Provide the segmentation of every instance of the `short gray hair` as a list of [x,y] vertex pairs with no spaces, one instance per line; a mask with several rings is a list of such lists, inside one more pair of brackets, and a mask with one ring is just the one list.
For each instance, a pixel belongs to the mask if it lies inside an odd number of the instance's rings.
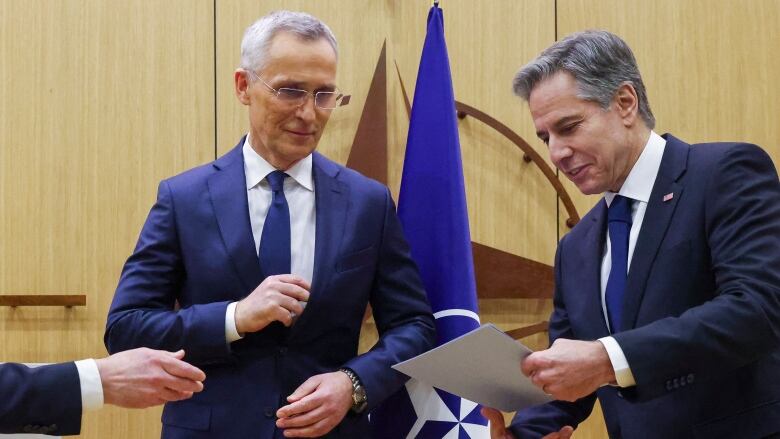
[[306,41],[316,41],[324,38],[332,47],[338,57],[338,46],[335,37],[330,29],[324,22],[309,14],[302,12],[296,12],[282,10],[272,12],[256,21],[245,30],[241,45],[241,68],[248,70],[257,71],[263,68],[271,42],[274,36],[281,32],[289,32]]
[[630,83],[638,94],[638,111],[648,128],[653,129],[655,125],[655,119],[650,108],[645,87],[640,74],[635,57],[629,46],[619,37],[609,32],[601,30],[587,30],[572,34],[557,42],[545,50],[534,60],[520,69],[514,78],[513,87],[515,94],[528,101],[533,88],[540,82],[562,71],[571,74],[576,80],[580,98],[598,103],[606,111],[621,84]]

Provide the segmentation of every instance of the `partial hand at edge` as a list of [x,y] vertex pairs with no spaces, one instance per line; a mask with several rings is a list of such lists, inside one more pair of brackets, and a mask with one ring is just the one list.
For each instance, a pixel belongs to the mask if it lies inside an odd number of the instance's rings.
[[162,404],[169,401],[176,401],[190,398],[194,393],[202,391],[206,373],[182,360],[185,351],[170,352],[145,348],[139,348],[118,353],[96,361],[102,384],[105,403],[128,408],[144,408]]
[[[481,414],[490,422],[490,429],[491,439],[523,439],[521,438],[517,438],[506,428],[502,412],[495,409],[487,407],[483,407],[481,410]],[[574,430],[571,426],[564,426],[560,431],[548,434],[541,439],[570,439]]]

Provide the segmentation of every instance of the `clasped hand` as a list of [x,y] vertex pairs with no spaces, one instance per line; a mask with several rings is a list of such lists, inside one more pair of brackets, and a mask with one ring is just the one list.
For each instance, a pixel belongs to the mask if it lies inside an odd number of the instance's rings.
[[276,414],[278,418],[276,424],[278,428],[283,429],[284,437],[318,437],[326,434],[338,425],[352,406],[352,384],[350,378],[343,372],[337,371],[313,376],[307,380],[292,393],[287,399],[290,404],[280,408]]
[[273,322],[278,321],[288,327],[292,325],[296,316],[300,315],[303,311],[304,307],[303,303],[309,301],[309,292],[311,288],[308,282],[299,276],[288,274],[268,276],[252,293],[237,304],[235,312],[236,329],[240,333],[250,333],[259,331]]

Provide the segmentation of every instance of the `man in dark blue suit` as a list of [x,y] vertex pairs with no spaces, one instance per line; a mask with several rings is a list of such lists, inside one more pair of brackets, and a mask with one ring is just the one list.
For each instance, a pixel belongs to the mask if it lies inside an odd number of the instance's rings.
[[30,367],[21,364],[9,363],[0,363],[0,433],[34,433],[56,435],[71,435],[80,433],[82,412],[99,409],[104,403],[130,408],[143,408],[191,397],[193,393],[202,390],[205,377],[201,370],[182,361],[183,351],[173,353],[141,348],[115,354],[98,360],[89,359],[66,363]]
[[[307,14],[278,11],[260,19],[246,30],[242,44],[242,61],[234,76],[236,96],[249,110],[249,133],[233,149],[216,161],[163,181],[135,250],[126,263],[108,317],[105,340],[111,353],[139,346],[186,350],[188,360],[203,367],[208,377],[204,391],[190,400],[166,404],[162,417],[164,438],[176,438],[369,437],[367,411],[402,386],[406,378],[389,367],[429,349],[435,341],[433,318],[387,188],[314,152],[331,112],[344,101],[335,84],[338,45],[327,25]],[[380,339],[368,353],[357,355],[360,328],[367,304],[371,304]]]
[[652,130],[655,123],[631,48],[617,36],[603,31],[585,31],[560,40],[519,71],[514,82],[515,92],[528,101],[538,136],[548,145],[552,162],[585,194],[605,193],[603,198],[559,244],[556,256],[554,309],[550,322],[551,348],[530,355],[521,363],[522,372],[558,401],[519,411],[507,431],[497,411],[485,409],[493,421],[494,438],[566,438],[590,413],[596,398],[600,400],[610,438],[763,438],[780,436],[780,184],[770,157],[756,145],[733,143],[688,144],[670,135],[659,136]]

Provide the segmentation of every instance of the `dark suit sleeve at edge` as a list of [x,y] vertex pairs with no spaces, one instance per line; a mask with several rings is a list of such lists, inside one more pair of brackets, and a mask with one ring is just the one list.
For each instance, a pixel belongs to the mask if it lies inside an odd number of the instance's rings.
[[[771,160],[765,152],[753,145],[739,145],[729,149],[713,171],[706,190],[705,209],[707,235],[716,287],[715,298],[688,310],[678,317],[662,319],[645,326],[614,335],[626,356],[638,385],[623,394],[629,399],[645,400],[669,393],[665,384],[670,378],[695,374],[697,380],[721,375],[754,361],[780,345],[780,269],[780,197],[780,184]],[[663,346],[662,352],[651,347]]]
[[32,368],[19,364],[8,363],[0,365],[0,429],[0,433],[39,432],[56,435],[71,435],[80,433],[82,408],[79,375],[73,362]]
[[409,247],[403,235],[389,191],[385,188],[385,216],[378,263],[370,300],[379,335],[378,343],[368,352],[349,361],[345,366],[353,370],[360,378],[366,390],[370,410],[400,388],[408,378],[404,375],[391,369],[392,365],[420,354],[432,348],[435,343],[435,327],[429,304],[416,265],[411,258]]
[[[594,393],[573,402],[555,401],[521,410],[517,412],[510,425],[510,429],[517,438],[539,438],[552,432],[556,432],[567,425],[575,428],[589,416],[593,408],[596,397]],[[556,253],[555,268],[555,280],[554,309],[550,319],[549,331],[551,344],[558,338],[574,339],[562,295],[559,290],[561,273],[560,269],[563,250],[567,236],[564,236],[559,245]]]

